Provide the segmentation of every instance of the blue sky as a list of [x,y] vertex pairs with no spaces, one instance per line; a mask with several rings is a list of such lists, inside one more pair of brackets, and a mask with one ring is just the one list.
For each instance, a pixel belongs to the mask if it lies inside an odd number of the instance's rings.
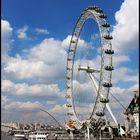
[[[46,115],[39,111],[37,111],[41,106],[47,109],[63,122],[65,105],[65,101],[64,97],[65,93],[65,85],[64,81],[65,77],[65,71],[67,52],[70,36],[71,35],[75,24],[80,14],[87,6],[94,5],[101,7],[107,16],[107,20],[111,25],[111,32],[114,38],[112,42],[115,53],[113,60],[115,70],[113,73],[113,79],[112,79],[116,96],[122,100],[127,107],[133,96],[133,90],[138,88],[138,5],[138,0],[118,0],[114,1],[110,0],[87,0],[83,1],[79,0],[60,0],[62,1],[54,0],[15,0],[11,1],[7,0],[3,0],[2,3],[2,60],[3,64],[2,71],[2,108],[3,106],[2,115],[3,121],[13,121],[17,120],[21,121],[20,116],[26,113],[23,118],[23,120],[27,121],[31,120],[33,113],[28,112],[34,109],[37,113],[36,120],[45,120]],[[89,41],[92,41],[94,46],[98,45],[98,39],[93,41],[90,37],[98,33],[96,23],[88,21],[81,34],[79,44],[81,43],[81,46],[89,45]],[[116,112],[114,107],[114,113],[118,113],[117,111],[123,112],[121,106]],[[13,113],[15,111],[15,117],[10,117]],[[96,52],[95,59],[98,61],[96,57],[99,54]],[[19,109],[15,108],[15,106],[19,106]],[[127,96],[127,102],[124,100]],[[122,117],[117,118],[122,120]],[[61,118],[57,116],[63,116]],[[90,88],[86,90],[90,90]]]
[[[76,0],[75,2],[74,0],[68,1],[63,0],[60,2],[56,0],[52,0],[32,1],[34,0],[26,1],[17,1],[19,0],[9,1],[7,0],[2,2],[2,18],[9,21],[11,23],[12,21],[13,28],[18,29],[16,28],[21,28],[22,26],[27,25],[30,27],[30,35],[34,37],[34,33],[32,33],[32,29],[33,31],[35,27],[46,28],[49,32],[50,30],[50,37],[54,37],[61,40],[65,38],[68,34],[71,34],[73,28],[78,17],[85,7],[92,4],[98,5],[103,8],[103,9],[108,16],[109,16],[108,20],[110,24],[115,24],[114,14],[119,8],[122,1],[122,0],[113,1],[109,0],[105,1],[107,2],[99,1],[95,0],[95,1],[90,0],[84,1]],[[43,37],[38,38],[39,42],[44,36],[41,36]],[[36,41],[37,43],[37,38]]]

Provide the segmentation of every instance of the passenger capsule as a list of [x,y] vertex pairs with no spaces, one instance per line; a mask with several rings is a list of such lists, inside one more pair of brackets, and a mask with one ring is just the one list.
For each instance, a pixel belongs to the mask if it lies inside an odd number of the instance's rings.
[[70,104],[66,104],[67,107],[72,107],[72,105]]
[[114,54],[114,50],[106,49],[105,52],[107,54]]
[[71,43],[76,43],[76,41],[72,40]]
[[72,116],[74,114],[71,112],[69,112],[66,114]]
[[99,17],[103,19],[106,19],[108,17],[104,14],[101,14]]
[[90,10],[94,10],[98,8],[97,6],[89,6],[88,9]]
[[70,86],[67,86],[67,89],[70,89]]
[[70,61],[73,59],[69,58],[66,60]]
[[108,40],[110,40],[114,38],[110,35],[105,35],[104,38]]
[[66,76],[66,79],[70,80],[70,77],[68,76]]
[[110,24],[106,23],[101,26],[104,27],[109,28],[110,26]]
[[87,11],[88,9],[89,8],[85,8],[84,11]]
[[70,48],[71,53],[72,52],[75,51],[75,48]]
[[96,8],[95,11],[99,13],[103,13],[103,10],[99,8]]
[[84,12],[82,12],[81,15],[84,15]]
[[96,115],[99,116],[104,116],[106,114],[103,112],[96,112]]
[[111,71],[115,69],[114,68],[113,66],[105,66],[105,70]]
[[71,98],[71,96],[67,94],[65,97],[66,98]]
[[112,87],[112,84],[110,83],[104,82],[103,85],[105,87]]
[[71,70],[72,69],[67,67],[67,70]]
[[100,102],[104,103],[108,103],[109,101],[109,99],[103,98],[102,99],[101,97]]

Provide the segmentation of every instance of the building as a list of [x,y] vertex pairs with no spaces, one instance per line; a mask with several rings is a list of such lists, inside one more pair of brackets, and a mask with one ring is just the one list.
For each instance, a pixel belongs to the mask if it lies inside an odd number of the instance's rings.
[[125,111],[124,113],[125,119],[125,127],[126,135],[130,135],[132,137],[138,135],[139,135],[139,91],[134,91],[134,93],[135,93],[133,98],[128,107]]
[[18,124],[15,122],[11,122],[9,123],[1,123],[1,129],[3,132],[7,132],[14,129],[19,129]]

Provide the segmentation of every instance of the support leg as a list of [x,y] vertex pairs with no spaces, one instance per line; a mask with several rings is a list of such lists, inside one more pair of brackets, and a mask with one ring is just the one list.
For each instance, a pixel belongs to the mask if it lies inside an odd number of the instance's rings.
[[87,129],[85,131],[85,140],[90,140],[90,138],[89,127],[87,125]]
[[71,140],[73,140],[74,136],[73,135],[73,131],[70,130],[70,134]]

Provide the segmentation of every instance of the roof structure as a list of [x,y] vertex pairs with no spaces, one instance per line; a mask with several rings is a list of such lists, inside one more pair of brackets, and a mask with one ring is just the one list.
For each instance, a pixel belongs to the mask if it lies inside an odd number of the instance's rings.
[[129,113],[133,114],[134,113],[138,113],[139,111],[139,91],[134,91],[134,93],[135,93],[133,98],[128,106],[129,107],[125,110],[124,114],[131,114]]

